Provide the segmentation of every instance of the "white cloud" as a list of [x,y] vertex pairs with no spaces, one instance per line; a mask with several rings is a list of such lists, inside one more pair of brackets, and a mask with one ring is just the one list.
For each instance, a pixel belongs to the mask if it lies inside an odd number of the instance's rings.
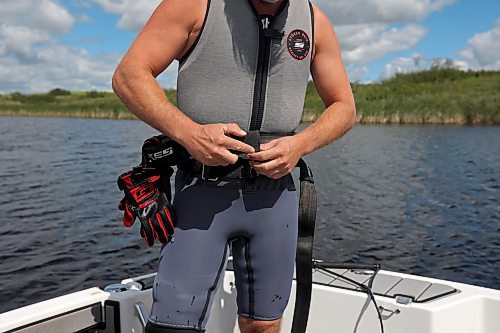
[[500,69],[500,19],[498,19],[493,29],[486,32],[478,33],[468,40],[468,46],[460,52],[460,54],[471,68],[476,69],[483,69],[496,70]]
[[[403,51],[413,48],[427,33],[427,29],[423,26],[416,23],[432,13],[440,10],[444,7],[455,2],[454,0],[323,0],[313,0],[330,18],[336,30],[343,53],[343,57],[351,80],[361,80],[367,73],[367,66],[370,62],[381,59],[386,55],[395,52]],[[400,27],[394,28],[395,23],[404,24]]]
[[20,57],[8,56],[0,56],[0,92],[7,92],[19,91],[24,92],[45,92],[57,87],[72,90],[109,90],[113,69],[119,59],[119,55],[102,54],[98,57],[90,54],[80,49],[73,49],[52,40],[49,40],[38,45],[36,51],[29,54],[29,62]]
[[[334,1],[330,0],[314,0],[314,2],[329,16],[336,27],[342,25],[350,25],[372,23],[412,23],[423,19],[433,12],[438,11],[448,5],[452,4],[457,0],[338,0]],[[100,5],[106,11],[120,16],[118,27],[123,29],[135,31],[140,29],[146,22],[154,10],[162,0],[86,0]]]
[[79,22],[89,23],[94,22],[93,18],[89,16],[86,14],[80,14],[80,16],[79,14],[77,18]]
[[383,71],[380,76],[380,79],[385,80],[393,77],[397,74],[402,73],[407,73],[416,71],[421,70],[428,65],[421,66],[422,56],[418,54],[414,54],[414,56],[410,58],[411,57],[400,57],[385,65]]
[[75,7],[82,8],[89,8],[93,5],[87,0],[71,0],[71,4]]
[[119,15],[120,19],[118,23],[119,28],[132,31],[137,31],[144,25],[160,2],[162,0],[92,0],[108,12]]
[[362,81],[365,76],[368,72],[368,67],[366,66],[352,65],[347,64],[349,65],[346,65],[346,71],[347,71],[350,82],[358,82]]
[[440,10],[445,6],[454,3],[456,0],[334,0],[313,0],[323,11],[329,15],[335,25],[375,23],[406,23],[415,22],[421,20],[433,12]]
[[428,59],[424,56],[420,54],[414,54],[411,58],[405,57],[401,57],[394,60],[384,66],[384,70],[380,74],[380,79],[388,79],[393,77],[399,73],[405,73],[428,69],[433,67],[446,68],[454,68],[460,70],[500,70],[500,19],[498,19],[494,27],[489,31],[478,33],[468,40],[468,46],[458,53],[464,59],[456,59],[441,57]]
[[0,44],[5,53],[9,52],[9,51],[28,58],[33,54],[32,50],[32,46],[50,39],[48,34],[39,30],[36,30],[21,26],[10,26],[3,23],[0,27]]
[[380,59],[384,56],[389,53],[406,50],[416,45],[427,33],[427,29],[422,26],[414,24],[410,24],[400,28],[391,28],[385,25],[375,24],[370,25],[342,26],[337,30],[343,49],[343,57],[347,64],[365,64]]
[[[367,73],[367,64],[371,62],[382,58],[389,53],[407,50],[414,46],[424,37],[427,32],[426,28],[415,23],[433,12],[441,10],[442,8],[455,2],[454,0],[316,0],[314,2],[330,17],[336,28],[342,48],[347,70],[352,80],[358,80]],[[120,16],[118,27],[128,30],[139,30],[145,23],[161,0],[89,0],[100,5],[105,10]],[[390,27],[394,23],[403,23],[403,27],[397,28]]]
[[468,65],[465,62],[443,57],[427,59],[422,54],[415,53],[410,57],[399,57],[390,62],[385,65],[383,70],[380,74],[380,79],[383,80],[389,79],[397,75],[395,74],[416,72],[429,69],[430,68],[452,68],[460,70],[465,70],[469,69]]
[[72,28],[76,20],[74,16],[56,0],[30,0],[4,1],[0,0],[2,7],[0,14],[0,85],[0,92],[41,92],[50,90],[56,87],[73,90],[105,89],[109,91],[112,72],[114,67],[119,59],[119,55],[92,55],[82,49],[71,48],[55,40],[54,36],[68,33]]
[[[58,86],[74,90],[87,90],[92,89],[109,90],[112,73],[121,55],[116,54],[91,54],[81,49],[71,48],[54,40],[54,36],[69,33],[76,21],[89,22],[93,19],[84,14],[72,15],[60,0],[0,0],[1,7],[0,16],[0,91],[12,91],[17,90],[25,92],[46,91]],[[455,0],[313,0],[317,5],[330,16],[335,27],[342,47],[346,67],[352,81],[363,81],[367,74],[370,63],[392,53],[412,49],[426,34],[428,30],[417,22],[431,14],[455,2]],[[72,5],[85,8],[95,3],[106,11],[119,17],[118,27],[125,30],[136,31],[142,27],[161,0],[71,0]],[[469,45],[461,53],[464,61],[454,61],[455,65],[461,68],[500,68],[499,50],[500,21],[491,31],[475,35],[469,41]],[[380,77],[389,77],[395,73],[411,70],[413,58],[399,58],[387,65]],[[176,67],[174,64],[158,79],[162,85],[168,87],[175,86]],[[423,59],[420,67],[429,66],[430,60]],[[395,23],[401,24],[395,27]]]
[[[54,37],[70,32],[77,20],[84,22],[93,20],[84,14],[74,16],[56,0],[24,0],[12,1],[0,0],[2,7],[0,17],[0,93],[7,93],[18,91],[25,93],[46,92],[57,87],[70,90],[110,90],[112,74],[122,55],[105,53],[93,54],[81,48],[74,48],[57,41]],[[151,5],[154,1],[117,1],[98,0],[109,9],[118,12],[123,12],[121,23],[123,27],[133,28],[144,22],[135,11],[140,6],[144,17],[149,16],[156,4]],[[177,66],[173,65],[162,75],[158,79],[163,86],[170,87],[175,86]],[[81,0],[74,0],[73,4],[84,8],[89,2]]]
[[66,34],[71,30],[76,20],[68,11],[65,7],[61,6],[57,0],[18,0],[14,1],[0,0],[0,22],[5,25],[18,25],[52,34]]
[[[114,71],[122,55],[108,53],[92,54],[83,49],[71,48],[53,40],[49,39],[36,44],[36,48],[30,49],[24,57],[16,54],[10,49],[4,51],[0,42],[0,93],[10,93],[16,91],[27,93],[46,92],[58,87],[69,90],[78,91],[98,90],[105,91],[111,91],[111,79]],[[174,65],[159,77],[160,84],[166,87],[175,87],[175,74],[178,68]]]

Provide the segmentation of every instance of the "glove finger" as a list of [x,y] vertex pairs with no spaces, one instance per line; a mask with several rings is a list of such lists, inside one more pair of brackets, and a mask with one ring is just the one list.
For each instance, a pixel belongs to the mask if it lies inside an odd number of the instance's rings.
[[175,218],[173,209],[166,206],[167,207],[163,207],[162,211],[160,213],[162,220],[167,232],[169,235],[173,235],[175,226]]
[[126,198],[124,196],[120,201],[118,205],[118,209],[122,211],[126,210],[125,209],[126,202]]
[[149,222],[151,229],[152,227],[153,235],[154,239],[159,239],[159,236],[154,227],[154,223],[152,219],[150,219]]
[[153,226],[157,236],[157,239],[162,243],[168,243],[170,239],[171,233],[168,232],[161,214],[157,213],[153,221]]
[[157,232],[162,234],[162,238],[159,240],[163,243],[167,243],[171,241],[174,233],[175,221],[174,211],[166,196],[162,195],[159,199],[160,209],[156,215],[156,220],[158,224],[157,227]]
[[147,246],[150,247],[153,245],[154,241],[153,239],[153,243],[150,242],[152,241],[148,239],[144,230],[141,225],[140,234],[141,236],[144,240]]
[[175,212],[173,207],[167,197],[163,192],[162,194],[158,199],[158,203],[160,207],[159,212],[161,214],[164,224],[167,228],[167,232],[171,235],[174,233],[174,228],[176,224],[175,221],[176,220],[175,216]]
[[135,215],[128,204],[125,204],[124,210],[125,210],[123,218],[123,223],[125,227],[130,227],[134,224],[135,220]]
[[141,229],[140,232],[141,236],[144,240],[146,244],[148,247],[152,247],[154,244],[154,238],[150,238],[142,227],[141,225]]
[[175,211],[171,205],[169,204],[164,208],[166,212],[168,219],[173,229],[176,225],[176,218]]
[[153,246],[155,237],[154,236],[153,228],[152,228],[150,224],[149,219],[144,219],[142,218],[140,219],[141,223],[141,236],[145,239],[146,243],[149,247]]

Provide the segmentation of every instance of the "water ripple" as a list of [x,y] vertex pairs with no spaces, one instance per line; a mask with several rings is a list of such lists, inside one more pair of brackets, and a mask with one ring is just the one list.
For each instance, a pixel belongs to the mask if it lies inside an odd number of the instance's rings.
[[[318,185],[318,215],[314,251],[317,258],[338,262],[379,262],[386,269],[459,281],[500,289],[500,183],[500,127],[386,126],[361,126],[354,129],[346,138],[308,157]],[[154,271],[158,261],[159,245],[149,250],[138,235],[136,228],[124,228],[116,206],[122,195],[116,188],[116,177],[140,161],[139,149],[144,139],[157,133],[140,122],[72,119],[1,118],[0,127],[0,172],[2,220],[0,224],[0,274],[3,282],[0,288],[0,312],[92,286],[104,286],[127,277]]]

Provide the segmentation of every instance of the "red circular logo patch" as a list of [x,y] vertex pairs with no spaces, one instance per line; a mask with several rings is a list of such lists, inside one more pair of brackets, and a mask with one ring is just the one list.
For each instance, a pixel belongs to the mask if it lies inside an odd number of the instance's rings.
[[287,40],[287,47],[289,52],[292,57],[298,60],[302,60],[306,59],[309,53],[310,49],[310,40],[308,34],[302,30],[298,29],[293,31],[288,35]]

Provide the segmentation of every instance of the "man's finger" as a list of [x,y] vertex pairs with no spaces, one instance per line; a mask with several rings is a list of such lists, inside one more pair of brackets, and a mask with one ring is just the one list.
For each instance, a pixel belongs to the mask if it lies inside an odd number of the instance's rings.
[[228,149],[240,152],[247,153],[254,153],[255,149],[251,146],[241,141],[228,137],[227,136],[224,141],[223,145]]
[[228,123],[230,124],[225,124],[223,127],[225,136],[226,135],[232,135],[240,137],[243,137],[247,135],[248,134],[237,125],[238,124],[232,123]]
[[277,167],[278,166],[276,161],[274,160],[270,160],[272,161],[262,162],[252,162],[250,163],[251,165],[256,171],[264,173],[268,173],[275,170]]
[[262,162],[275,159],[277,158],[279,154],[279,150],[275,149],[269,149],[267,150],[261,150],[260,152],[249,154],[248,156],[251,160],[258,161]]
[[272,162],[261,163],[257,162],[251,162],[252,167],[260,174],[272,179],[278,179],[284,176],[288,173],[287,171],[281,168],[277,168],[273,166],[277,164]]
[[237,155],[232,153],[228,150],[226,150],[220,154],[220,156],[226,163],[223,164],[219,163],[215,165],[223,165],[234,164],[238,161],[238,157]]
[[261,150],[268,150],[274,147],[279,143],[279,139],[275,139],[263,144],[261,144]]

